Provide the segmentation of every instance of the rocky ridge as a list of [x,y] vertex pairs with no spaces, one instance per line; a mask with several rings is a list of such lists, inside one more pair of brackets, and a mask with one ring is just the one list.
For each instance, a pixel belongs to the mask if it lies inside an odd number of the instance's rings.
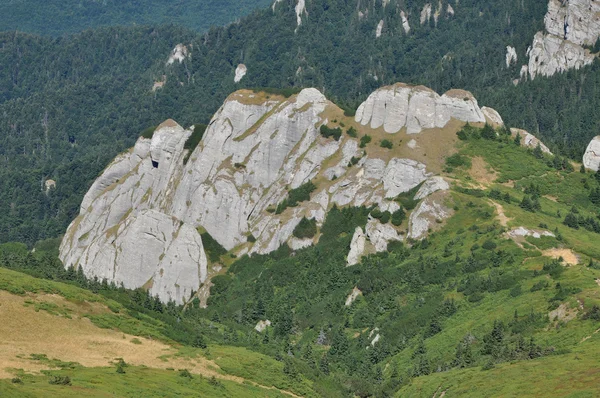
[[548,4],[548,10],[544,20],[546,32],[538,32],[535,36],[532,44],[526,52],[529,59],[528,65],[524,66],[520,75],[527,73],[532,80],[537,76],[550,76],[571,69],[577,69],[590,64],[594,61],[595,57],[587,47],[594,46],[600,36],[600,2],[593,0],[550,0]]
[[[129,288],[144,287],[164,301],[185,302],[223,266],[208,262],[201,234],[206,232],[227,250],[237,255],[270,253],[285,244],[296,250],[314,244],[320,236],[295,238],[294,231],[303,218],[313,219],[319,229],[332,206],[369,206],[392,215],[401,208],[395,197],[412,192],[419,204],[400,226],[370,216],[366,226],[356,231],[348,257],[348,265],[356,264],[365,253],[387,250],[388,242],[424,238],[429,231],[440,227],[453,212],[446,204],[450,183],[436,174],[456,138],[456,130],[466,123],[501,123],[501,117],[492,109],[482,110],[470,93],[456,89],[441,96],[427,88],[398,84],[377,90],[360,106],[354,119],[344,116],[343,111],[315,89],[306,89],[291,97],[241,90],[231,94],[212,119],[197,146],[191,151],[185,147],[191,136],[203,133],[185,128],[170,120],[159,126],[150,138],[141,138],[129,152],[119,155],[93,184],[82,202],[80,214],[69,227],[60,248],[60,257],[66,267],[81,267],[86,275],[115,282]],[[321,126],[328,126],[324,131],[340,131],[352,127],[362,136],[393,140],[394,148],[385,150],[377,141],[362,146],[360,136],[343,134],[338,139],[321,134]],[[293,190],[302,189],[310,182],[315,188],[308,199],[287,207],[282,205]]]

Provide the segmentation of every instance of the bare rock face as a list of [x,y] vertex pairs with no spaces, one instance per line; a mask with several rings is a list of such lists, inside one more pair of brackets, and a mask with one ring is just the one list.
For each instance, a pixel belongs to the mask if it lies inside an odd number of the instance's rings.
[[295,8],[296,15],[297,21],[297,26],[295,31],[297,32],[302,23],[302,16],[306,14],[307,14],[305,0],[297,0],[297,2]]
[[401,11],[400,16],[401,16],[402,26],[405,33],[407,34],[410,32],[411,28],[408,20],[407,15],[404,11]]
[[487,123],[495,127],[499,127],[504,126],[504,123],[502,118],[497,111],[492,108],[486,107],[485,106],[481,108],[482,113],[483,113]]
[[591,170],[596,171],[600,170],[600,136],[596,136],[590,143],[587,148],[583,158],[583,163],[586,168]]
[[402,241],[403,239],[392,225],[388,224],[382,224],[379,220],[375,219],[370,219],[365,228],[366,235],[371,243],[374,247],[376,252],[383,252],[387,250],[387,246],[390,241]]
[[432,6],[430,3],[426,3],[428,4],[425,4],[421,12],[420,17],[420,24],[423,25],[427,22],[429,22],[431,18],[432,14]]
[[246,65],[242,64],[239,64],[236,69],[235,74],[234,81],[235,83],[239,83],[246,74],[247,73],[247,69]]
[[[116,157],[92,185],[82,201],[79,215],[68,228],[60,248],[60,257],[66,267],[80,267],[88,277],[96,277],[132,288],[144,287],[163,301],[187,302],[199,290],[205,303],[210,284],[208,268],[215,265],[208,262],[199,230],[207,231],[224,248],[238,254],[267,254],[286,244],[295,251],[316,243],[319,237],[299,240],[292,234],[303,218],[314,219],[320,228],[332,206],[373,206],[392,213],[400,208],[395,197],[421,185],[416,197],[423,200],[410,217],[409,236],[419,240],[441,220],[451,215],[440,196],[449,189],[449,183],[429,172],[425,163],[386,151],[359,148],[358,139],[343,133],[339,140],[323,137],[318,130],[334,115],[343,113],[316,89],[305,89],[289,98],[244,90],[232,93],[213,117],[200,142],[191,153],[184,146],[193,133],[170,120],[160,125],[150,138],[140,138],[131,150]],[[375,91],[357,111],[356,122],[393,133],[405,128],[412,134],[425,129],[444,126],[452,119],[482,123],[496,114],[479,109],[475,99],[467,92],[455,90],[440,96],[429,89],[398,84]],[[348,265],[357,264],[365,251],[385,251],[389,242],[404,240],[399,227],[373,219],[355,231],[347,260]],[[318,187],[307,200],[278,213],[274,211],[294,188],[313,181]]]
[[418,200],[424,199],[433,193],[442,190],[449,190],[450,186],[446,180],[442,177],[438,176],[434,176],[426,180],[420,188],[416,194],[414,198]]
[[413,87],[401,84],[397,84],[393,86],[384,87],[374,92],[357,108],[355,120],[363,125],[376,129],[383,126],[384,131],[391,134],[396,133],[405,128],[408,134],[416,134],[425,129],[438,128],[444,127],[452,118],[466,122],[479,122],[483,124],[486,120],[474,97],[468,92],[460,90],[452,90],[441,96],[429,89],[422,87]]
[[60,258],[67,267],[81,267],[86,276],[109,280],[128,288],[147,287],[152,295],[157,295],[163,301],[184,302],[207,278],[207,262],[200,236],[194,227],[160,210],[166,198],[165,192],[169,191],[180,177],[184,143],[191,133],[172,121],[167,121],[157,128],[152,139],[140,138],[132,151],[118,156],[94,183],[84,198],[79,215],[69,227],[60,247]]
[[528,148],[535,149],[539,145],[542,151],[547,154],[552,155],[552,153],[549,149],[543,142],[533,135],[528,132],[524,130],[515,128],[511,128],[510,130],[513,137],[520,136],[521,138],[520,145]]
[[381,36],[384,24],[384,21],[382,20],[381,19],[376,28],[376,34],[375,32],[376,38],[379,38]]
[[452,209],[447,207],[445,203],[448,191],[440,191],[431,195],[419,203],[419,204],[413,211],[410,216],[408,237],[415,240],[422,240],[428,235],[430,230],[433,231],[441,228],[444,221],[454,213]]
[[181,63],[187,58],[191,56],[191,54],[186,46],[180,43],[176,45],[176,46],[172,51],[166,63],[168,65],[170,65],[176,62]]
[[507,46],[506,61],[506,66],[507,68],[514,64],[516,64],[518,59],[517,53],[515,48],[511,46]]
[[595,56],[582,46],[594,45],[600,36],[600,3],[595,0],[550,0],[548,4],[548,11],[544,19],[546,32],[538,32],[534,38],[533,43],[528,51],[529,60],[528,67],[529,74],[532,80],[538,75],[551,76],[558,72],[574,69],[578,69],[592,63]]
[[321,163],[339,149],[339,142],[330,140],[318,140],[319,135],[317,127],[324,122],[319,115],[327,105],[325,97],[315,89],[305,89],[292,100],[282,101],[253,101],[252,94],[233,94],[213,118],[202,142],[191,156],[173,198],[170,210],[173,214],[187,222],[202,226],[220,243],[229,250],[246,241],[246,236],[251,232],[257,239],[252,252],[267,253],[276,249],[288,240],[303,215],[293,213],[283,225],[279,217],[264,214],[268,207],[274,207],[288,195],[285,187],[296,188],[314,178],[320,170]]
[[359,263],[361,257],[365,250],[366,237],[361,227],[357,227],[354,234],[351,242],[350,249],[349,253],[347,257],[347,266],[355,265]]
[[355,300],[361,295],[362,295],[362,291],[356,287],[354,287],[352,291],[348,296],[345,302],[345,306],[348,307],[350,307]]

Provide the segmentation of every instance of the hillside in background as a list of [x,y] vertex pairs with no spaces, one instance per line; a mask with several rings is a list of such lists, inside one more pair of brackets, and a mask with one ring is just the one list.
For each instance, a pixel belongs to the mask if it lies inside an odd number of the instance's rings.
[[192,1],[186,0],[177,2],[161,0],[125,1],[107,0],[52,0],[48,1],[30,0],[5,1],[0,6],[0,31],[15,31],[54,36],[61,36],[76,33],[84,30],[107,26],[118,26],[160,24],[171,24],[185,27],[202,32],[213,26],[225,25],[243,16],[250,14],[253,10],[265,7],[270,4],[270,0],[202,0]]

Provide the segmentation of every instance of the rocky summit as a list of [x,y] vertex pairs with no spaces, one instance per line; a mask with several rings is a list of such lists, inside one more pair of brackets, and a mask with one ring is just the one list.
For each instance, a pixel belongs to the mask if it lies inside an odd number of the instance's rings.
[[210,261],[203,238],[214,241],[235,256],[271,253],[286,243],[293,251],[311,245],[319,240],[319,235],[294,233],[305,224],[321,227],[331,207],[366,206],[391,214],[404,211],[395,199],[410,191],[421,203],[409,214],[408,221],[389,224],[372,217],[364,228],[357,228],[347,259],[347,265],[355,264],[363,254],[386,250],[389,241],[421,240],[431,231],[440,228],[453,211],[444,204],[451,183],[438,175],[445,159],[453,150],[457,132],[465,123],[501,125],[503,119],[492,109],[479,107],[476,99],[467,91],[453,90],[441,96],[428,88],[397,84],[374,91],[358,109],[355,117],[346,116],[342,110],[313,87],[286,98],[280,95],[243,90],[231,94],[206,127],[196,126],[186,130],[170,119],[157,127],[151,136],[140,137],[132,150],[118,156],[94,183],[82,202],[79,216],[70,225],[60,247],[60,257],[66,267],[81,267],[86,276],[111,281],[129,288],[144,287],[163,301],[187,302],[222,266],[216,261]]

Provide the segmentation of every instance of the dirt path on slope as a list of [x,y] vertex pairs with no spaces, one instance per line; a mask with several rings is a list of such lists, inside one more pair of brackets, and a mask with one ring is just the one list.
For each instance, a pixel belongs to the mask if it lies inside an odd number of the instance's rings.
[[561,256],[565,262],[570,265],[575,265],[579,264],[579,256],[570,249],[563,248],[563,249],[554,248],[542,251],[543,256],[549,257],[555,259],[559,259]]
[[512,219],[506,216],[504,212],[504,209],[502,205],[492,200],[490,200],[490,202],[496,209],[497,214],[496,218],[502,226],[507,227],[509,221],[513,220]]

